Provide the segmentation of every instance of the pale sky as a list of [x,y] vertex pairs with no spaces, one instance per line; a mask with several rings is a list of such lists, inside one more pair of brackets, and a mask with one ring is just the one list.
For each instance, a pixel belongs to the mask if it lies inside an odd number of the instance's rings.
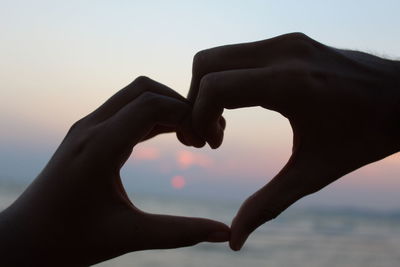
[[[341,48],[357,49],[392,58],[400,58],[400,1],[194,1],[0,1],[0,179],[13,179],[26,182],[31,181],[44,165],[61,140],[71,124],[94,109],[118,90],[140,75],[146,75],[173,88],[186,96],[190,79],[192,58],[197,51],[219,45],[260,40],[289,32],[300,31],[323,43]],[[273,177],[285,163],[290,153],[291,131],[288,122],[279,114],[258,108],[226,112],[228,123],[225,143],[218,151],[189,149],[178,143],[172,135],[156,139],[137,147],[138,158],[129,160],[124,171],[124,181],[129,191],[142,191],[153,193],[191,194],[233,197],[242,199]],[[303,203],[315,204],[353,206],[384,209],[389,208],[400,208],[400,158],[397,154],[388,159],[371,165],[345,177],[316,195],[305,199]],[[170,182],[175,176],[184,177],[185,183],[181,189],[173,189]]]

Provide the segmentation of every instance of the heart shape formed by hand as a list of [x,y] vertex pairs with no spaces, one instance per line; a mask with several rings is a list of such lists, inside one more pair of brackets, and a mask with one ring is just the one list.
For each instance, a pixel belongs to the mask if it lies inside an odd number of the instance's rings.
[[[59,266],[61,261],[65,266],[75,266],[90,265],[128,252],[140,250],[174,248],[193,245],[203,241],[214,242],[224,242],[229,240],[230,230],[225,224],[207,219],[151,214],[138,209],[129,199],[121,183],[120,170],[131,154],[133,148],[136,144],[161,133],[175,131],[191,109],[184,98],[169,88],[145,77],[140,77],[113,96],[93,112],[74,124],[45,168],[21,196],[0,216],[0,226],[2,237],[0,248],[2,252],[2,262],[9,266],[26,266],[38,261],[42,266]],[[22,249],[27,252],[23,258],[15,254]]]
[[[359,52],[335,49],[316,42],[303,34],[293,33],[258,42],[219,47],[199,52],[194,59],[192,80],[188,98],[184,98],[168,87],[144,77],[140,77],[113,96],[96,110],[73,125],[65,138],[45,168],[21,196],[1,214],[0,223],[2,234],[2,260],[10,265],[29,265],[33,262],[39,262],[43,265],[56,266],[63,258],[65,266],[93,264],[131,251],[160,248],[172,248],[191,245],[204,241],[218,242],[230,240],[231,249],[239,250],[250,233],[260,225],[275,217],[297,200],[320,189],[344,175],[366,164],[383,158],[400,150],[400,144],[398,72],[393,62]],[[136,144],[163,132],[177,132],[180,142],[202,148],[207,143],[214,149],[221,145],[226,122],[222,117],[223,109],[260,106],[280,113],[289,120],[293,130],[293,148],[291,157],[281,171],[269,182],[244,202],[233,220],[231,228],[221,223],[205,219],[149,214],[137,209],[127,196],[122,185],[119,172]],[[22,249],[25,257],[14,254]]]
[[367,54],[353,51],[341,50],[326,46],[300,33],[293,33],[258,42],[224,46],[205,50],[196,54],[193,61],[193,74],[188,99],[193,104],[192,123],[195,134],[191,135],[189,131],[179,132],[178,137],[181,142],[187,145],[199,146],[205,141],[213,148],[219,147],[222,143],[225,124],[222,114],[224,109],[233,109],[245,107],[258,106],[278,112],[288,119],[293,129],[293,144],[292,155],[281,171],[267,184],[244,202],[232,223],[230,245],[233,250],[239,250],[250,233],[260,225],[274,218],[297,200],[320,189],[344,175],[364,165],[383,158],[400,150],[400,128],[397,120],[399,113],[399,91],[395,84],[396,76],[392,62]]

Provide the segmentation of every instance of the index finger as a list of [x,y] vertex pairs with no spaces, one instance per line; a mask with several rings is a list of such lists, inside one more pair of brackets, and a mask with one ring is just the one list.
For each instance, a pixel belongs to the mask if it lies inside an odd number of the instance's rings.
[[309,156],[301,150],[297,150],[292,155],[283,169],[269,182],[245,201],[240,208],[231,225],[231,231],[230,247],[234,250],[240,250],[248,237],[253,231],[263,224],[275,218],[290,206],[301,198],[317,191],[336,179],[334,175],[326,173],[326,164],[320,157],[314,156]]
[[231,70],[267,67],[280,62],[286,59],[300,59],[309,56],[312,52],[314,46],[321,45],[302,33],[289,33],[272,38],[260,41],[222,46],[204,50],[197,53],[193,58],[192,77],[189,93],[187,99],[192,102],[196,100],[202,78],[209,73]]
[[219,117],[222,115],[224,108],[233,109],[244,107],[260,106],[277,111],[284,115],[287,114],[290,108],[291,90],[289,90],[294,84],[298,86],[303,78],[284,66],[282,67],[234,70],[212,73],[204,76],[200,84],[200,88],[193,109],[193,125],[196,132],[204,137],[213,149],[220,146],[222,140],[221,136],[222,130],[218,124]]

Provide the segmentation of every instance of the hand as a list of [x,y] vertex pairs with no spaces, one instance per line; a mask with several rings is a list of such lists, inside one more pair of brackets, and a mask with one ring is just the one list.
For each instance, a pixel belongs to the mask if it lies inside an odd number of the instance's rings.
[[259,106],[279,112],[289,120],[293,130],[293,148],[291,157],[283,169],[267,184],[244,202],[232,223],[230,245],[232,249],[239,250],[251,232],[264,223],[274,218],[297,200],[320,189],[344,175],[364,165],[381,159],[400,150],[400,90],[398,62],[382,59],[365,53],[337,49],[323,45],[302,34],[294,33],[258,42],[219,47],[199,52],[194,58],[192,83],[188,97],[194,104],[193,113],[193,125],[198,134],[204,137],[211,147],[216,148],[221,144],[223,137],[223,129],[218,123],[224,108],[231,109],[253,106]]
[[1,265],[14,266],[37,264],[41,266],[78,266],[93,264],[132,251],[152,249],[174,248],[193,245],[202,241],[219,242],[229,240],[229,228],[221,223],[205,219],[158,215],[146,213],[140,210],[131,203],[122,185],[119,173],[120,169],[128,158],[136,144],[159,133],[175,130],[180,126],[191,109],[184,98],[168,88],[147,78],[140,77],[124,89],[120,91],[92,113],[75,123],[46,167],[15,203],[3,212],[0,217],[0,259]]

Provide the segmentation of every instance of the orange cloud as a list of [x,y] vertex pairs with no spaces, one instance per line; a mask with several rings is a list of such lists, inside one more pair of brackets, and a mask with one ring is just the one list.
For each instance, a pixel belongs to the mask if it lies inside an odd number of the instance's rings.
[[206,168],[212,166],[213,162],[211,158],[206,155],[198,153],[194,153],[189,151],[183,150],[177,152],[177,160],[178,166],[182,169],[186,169],[192,166],[198,166]]
[[140,148],[135,148],[133,154],[134,159],[139,160],[155,160],[159,158],[160,158],[161,152],[160,154],[160,150],[154,147],[138,147]]

